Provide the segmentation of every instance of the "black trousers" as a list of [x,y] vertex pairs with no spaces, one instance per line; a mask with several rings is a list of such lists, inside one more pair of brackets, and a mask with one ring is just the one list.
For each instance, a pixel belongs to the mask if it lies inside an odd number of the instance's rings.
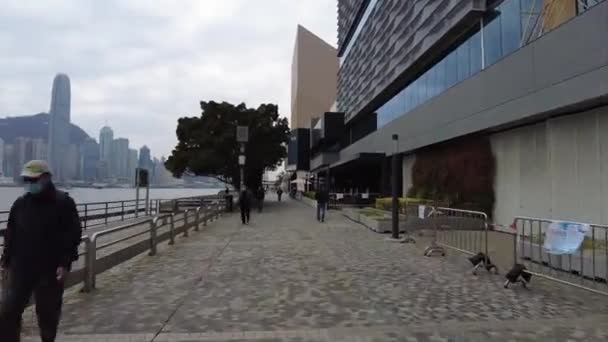
[[4,293],[0,309],[0,334],[2,342],[20,342],[20,336],[22,315],[33,293],[34,295],[36,312],[41,340],[44,342],[51,342],[55,341],[61,313],[64,286],[56,280],[54,272],[48,272],[44,275],[38,274],[24,274],[18,271],[9,271],[7,288]]
[[250,208],[249,206],[245,207],[241,206],[241,215],[242,223],[245,224],[249,222],[250,218]]

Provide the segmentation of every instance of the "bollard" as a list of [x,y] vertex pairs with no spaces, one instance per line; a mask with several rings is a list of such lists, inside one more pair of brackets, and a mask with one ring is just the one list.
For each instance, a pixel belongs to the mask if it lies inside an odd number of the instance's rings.
[[200,213],[200,207],[197,207],[196,209],[195,222],[194,229],[195,231],[199,231]]
[[150,226],[150,251],[148,255],[152,256],[156,255],[157,251],[157,228],[159,220],[159,219],[160,218],[156,217],[154,219],[149,222]]
[[189,210],[188,209],[184,211],[184,232],[183,236],[186,237],[188,237],[188,214]]
[[175,228],[174,221],[174,213],[171,213],[170,216],[170,238],[169,245],[174,245],[175,241],[175,237],[174,228]]
[[206,226],[208,225],[208,221],[209,209],[207,205],[203,206],[203,225]]
[[90,292],[95,289],[96,275],[95,269],[96,249],[96,238],[94,235],[91,239],[87,238],[85,241],[86,250],[85,259],[85,278],[83,292]]

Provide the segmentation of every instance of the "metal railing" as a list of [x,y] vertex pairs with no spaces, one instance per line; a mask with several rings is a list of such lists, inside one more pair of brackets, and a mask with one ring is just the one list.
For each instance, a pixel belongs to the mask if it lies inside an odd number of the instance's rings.
[[[210,221],[219,219],[224,208],[224,203],[216,202],[211,205],[189,209],[176,213],[160,214],[143,222],[133,223],[120,226],[94,233],[90,238],[86,237],[83,240],[85,244],[85,263],[82,272],[81,279],[75,278],[75,282],[80,281],[84,282],[83,292],[88,292],[96,288],[96,275],[106,270],[148,250],[151,257],[157,254],[157,245],[162,242],[168,240],[170,245],[174,245],[176,235],[183,233],[183,237],[188,237],[190,228],[197,232],[201,224],[206,225]],[[124,248],[120,248],[105,255],[98,255],[103,250],[140,236],[148,236],[148,238],[129,245]],[[114,235],[139,227],[143,226],[147,229],[134,231],[107,242],[102,241],[103,237]],[[165,232],[160,230],[166,228]]]
[[489,260],[488,241],[489,227],[487,214],[477,211],[466,210],[442,207],[435,207],[427,208],[424,206],[418,206],[421,212],[420,217],[427,221],[432,227],[432,235],[430,244],[424,251],[424,256],[431,256],[435,254],[446,255],[446,248],[452,249],[473,256],[469,259],[473,265],[473,274],[476,274],[477,269],[482,267],[489,271],[498,272],[497,267]]
[[572,224],[589,226],[589,230],[585,235],[583,241],[577,251],[571,254],[552,254],[545,250],[543,246],[548,226],[556,221],[552,219],[524,217],[515,217],[512,227],[517,238],[513,239],[513,249],[515,264],[521,264],[526,268],[523,272],[542,278],[601,294],[608,295],[608,226],[587,223],[567,222]]
[[[83,291],[88,293],[96,287],[96,275],[105,271],[148,250],[151,257],[157,253],[157,247],[159,243],[169,240],[169,245],[173,245],[177,235],[182,234],[186,238],[189,234],[189,230],[198,231],[201,225],[206,226],[211,222],[219,219],[226,207],[224,201],[215,196],[212,201],[205,201],[205,205],[169,213],[158,213],[144,220],[129,223],[99,231],[89,235],[83,235],[79,247],[79,260],[73,264],[73,268],[66,280],[66,288],[84,282]],[[6,289],[3,278],[0,282],[0,287],[3,291]]]

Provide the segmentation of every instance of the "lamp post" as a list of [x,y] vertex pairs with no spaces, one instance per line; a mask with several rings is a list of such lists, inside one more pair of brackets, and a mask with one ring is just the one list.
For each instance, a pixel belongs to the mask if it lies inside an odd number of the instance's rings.
[[392,138],[394,144],[394,148],[392,158],[392,170],[391,174],[392,196],[392,238],[399,240],[399,210],[398,187],[398,174],[399,169],[398,146],[398,135],[393,133]]
[[246,162],[245,151],[245,146],[248,141],[248,126],[236,126],[236,137],[237,141],[240,145],[240,149],[239,160],[238,160],[240,168],[240,190],[242,191],[244,188],[244,167]]

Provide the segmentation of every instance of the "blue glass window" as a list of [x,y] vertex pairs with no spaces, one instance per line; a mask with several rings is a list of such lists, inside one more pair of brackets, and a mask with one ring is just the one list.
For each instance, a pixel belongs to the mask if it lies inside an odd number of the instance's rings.
[[470,60],[470,74],[473,75],[482,70],[482,60],[481,37],[481,32],[479,31],[473,35],[469,40]]
[[502,52],[503,56],[508,54],[518,49],[521,43],[521,13],[520,0],[507,0],[500,6],[501,18],[501,32]]
[[[484,38],[485,62],[485,66],[487,67],[497,62],[502,56],[501,27],[501,18],[499,14],[484,25]],[[496,13],[498,14],[500,13],[497,8]]]
[[447,56],[446,75],[446,84],[447,88],[449,88],[456,84],[458,81],[458,61],[456,53],[454,51]]
[[458,68],[458,83],[466,79],[470,76],[470,58],[469,41],[465,41],[456,51]]

